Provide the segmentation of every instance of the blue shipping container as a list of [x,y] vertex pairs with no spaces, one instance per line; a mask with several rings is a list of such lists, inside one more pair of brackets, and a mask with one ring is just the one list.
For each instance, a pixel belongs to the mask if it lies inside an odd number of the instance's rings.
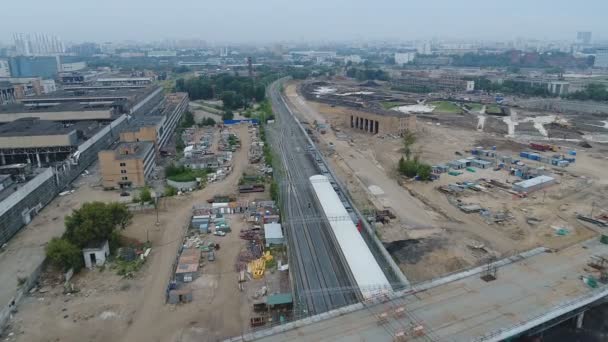
[[576,156],[576,151],[572,150],[568,152],[569,155]]
[[524,158],[528,158],[528,154],[529,156],[528,152],[520,152],[520,157]]

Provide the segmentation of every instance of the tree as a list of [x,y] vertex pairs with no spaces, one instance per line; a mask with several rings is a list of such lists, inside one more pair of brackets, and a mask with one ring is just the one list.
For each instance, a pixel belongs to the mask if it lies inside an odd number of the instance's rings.
[[426,181],[431,179],[432,169],[430,165],[422,163],[421,162],[418,166],[417,170],[417,174],[420,178],[422,180]]
[[45,249],[47,257],[52,264],[66,271],[73,267],[75,272],[81,269],[83,265],[83,258],[81,249],[66,239],[54,237],[47,245]]
[[150,202],[152,199],[151,192],[149,188],[147,186],[143,188],[142,189],[140,192],[140,200],[142,204]]
[[233,120],[234,118],[234,113],[230,110],[228,110],[224,112],[222,116],[222,120]]
[[[73,211],[71,215],[66,216],[65,221],[66,230],[64,236],[71,243],[80,248],[84,247],[91,242],[110,239],[115,228],[120,225],[121,227],[127,224],[130,218],[127,214],[119,212],[116,208],[113,211],[111,205],[101,202],[88,202],[83,204],[81,208]],[[122,204],[116,204],[123,206]]]
[[120,203],[114,202],[109,204],[108,205],[108,210],[111,214],[113,223],[114,222],[121,227],[120,228],[124,230],[131,221],[133,215],[127,208],[126,206]]
[[408,130],[406,130],[403,135],[404,155],[405,153],[406,159],[408,162],[411,158],[412,150],[412,146],[414,145],[416,141],[416,137],[415,133]]
[[411,177],[409,178],[415,177],[418,173],[418,162],[415,160],[406,160],[403,164],[403,168],[399,170],[401,173],[407,177]]
[[181,126],[185,128],[187,128],[193,126],[195,123],[193,113],[189,111],[186,111],[183,116],[181,122]]

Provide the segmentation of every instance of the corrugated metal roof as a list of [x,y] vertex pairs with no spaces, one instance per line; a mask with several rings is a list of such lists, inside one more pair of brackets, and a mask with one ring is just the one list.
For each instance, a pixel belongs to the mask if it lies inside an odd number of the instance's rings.
[[365,289],[377,288],[386,286],[387,288],[391,285],[365,242],[357,228],[350,218],[349,214],[326,176],[320,175],[316,175],[309,178],[311,183],[324,212],[327,217],[337,241],[344,255],[350,269],[364,297],[368,297],[372,295],[371,291]]
[[281,228],[281,224],[277,223],[267,223],[269,224],[264,224],[264,228],[265,236],[266,239],[281,239],[283,238],[283,234]]

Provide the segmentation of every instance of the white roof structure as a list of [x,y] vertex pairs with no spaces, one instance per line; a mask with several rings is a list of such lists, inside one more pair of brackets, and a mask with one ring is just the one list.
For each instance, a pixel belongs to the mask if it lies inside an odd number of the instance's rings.
[[310,181],[323,210],[329,222],[335,237],[357,284],[361,291],[363,296],[367,298],[377,294],[379,289],[385,291],[390,289],[390,284],[384,273],[378,264],[357,228],[351,219],[347,211],[326,176],[320,175],[315,175],[310,177]]
[[264,224],[264,228],[265,236],[266,239],[283,239],[283,234],[281,228],[281,224],[277,223],[266,223],[268,224]]
[[541,175],[536,177],[513,184],[518,187],[520,187],[524,189],[536,186],[545,183],[550,182],[554,182],[555,178],[544,175]]

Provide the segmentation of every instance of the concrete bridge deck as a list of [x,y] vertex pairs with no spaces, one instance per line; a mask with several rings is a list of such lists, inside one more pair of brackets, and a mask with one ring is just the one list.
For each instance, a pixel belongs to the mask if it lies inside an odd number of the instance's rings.
[[[233,339],[234,340],[287,341],[392,341],[398,331],[411,331],[413,326],[422,325],[425,330],[425,336],[407,339],[410,341],[497,341],[519,334],[562,315],[596,301],[608,295],[608,286],[600,283],[598,288],[592,289],[582,281],[581,276],[593,275],[598,279],[599,273],[588,265],[592,256],[608,254],[608,245],[601,244],[596,239],[555,252],[537,249],[525,258],[513,258],[508,261],[500,261],[503,265],[498,268],[496,280],[488,282],[480,279],[479,269],[434,282],[421,285],[386,302],[368,305],[358,304],[344,309],[309,318],[305,321],[299,321]],[[393,314],[395,309],[405,307],[407,313],[398,318]],[[385,312],[390,313],[386,319],[378,318]]]

